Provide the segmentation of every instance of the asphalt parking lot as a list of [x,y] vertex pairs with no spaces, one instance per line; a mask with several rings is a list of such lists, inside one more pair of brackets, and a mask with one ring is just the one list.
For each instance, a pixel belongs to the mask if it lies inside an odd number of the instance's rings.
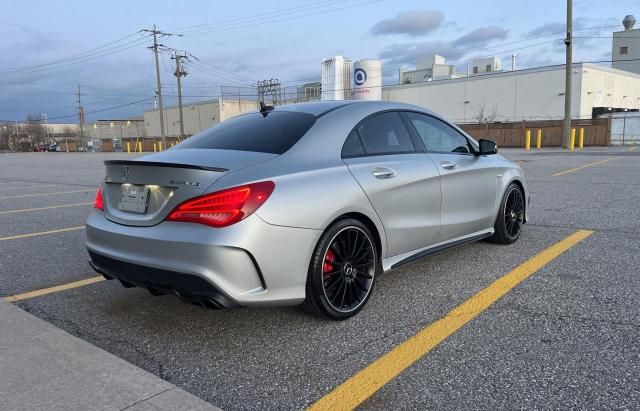
[[[368,409],[463,408],[486,409],[509,408],[636,408],[640,402],[640,176],[640,148],[618,147],[614,148],[589,148],[571,153],[550,149],[537,151],[503,150],[504,155],[524,167],[532,197],[529,221],[516,245],[502,246],[481,242],[461,247],[412,263],[380,277],[368,306],[354,318],[343,322],[330,322],[311,317],[295,307],[214,311],[188,305],[170,296],[154,297],[142,289],[126,289],[114,281],[100,281],[76,287],[73,283],[98,276],[87,264],[83,225],[104,172],[102,160],[128,157],[119,153],[42,153],[0,154],[0,294],[23,309],[223,409],[301,409],[316,403],[337,407],[346,404],[338,391],[357,398],[349,404]],[[503,289],[486,308],[478,309],[468,321],[453,327],[454,316],[449,313],[492,285],[493,281],[527,272],[511,289]],[[396,349],[400,357],[416,355],[416,361],[402,368],[398,376],[387,374],[384,354]],[[450,327],[427,339],[433,347],[411,338],[435,324]],[[555,245],[578,232],[583,236],[544,263]],[[361,378],[356,375],[372,363],[382,370]],[[367,393],[366,387],[380,384],[379,390]],[[60,285],[56,291],[36,292]]]

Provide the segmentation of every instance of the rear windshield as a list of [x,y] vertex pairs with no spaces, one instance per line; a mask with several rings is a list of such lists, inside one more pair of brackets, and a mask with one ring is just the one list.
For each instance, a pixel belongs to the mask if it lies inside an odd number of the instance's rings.
[[252,113],[234,117],[190,138],[178,146],[182,148],[193,148],[250,151],[279,154],[286,152],[311,128],[317,118],[309,113],[291,112],[281,112],[275,111],[268,114]]

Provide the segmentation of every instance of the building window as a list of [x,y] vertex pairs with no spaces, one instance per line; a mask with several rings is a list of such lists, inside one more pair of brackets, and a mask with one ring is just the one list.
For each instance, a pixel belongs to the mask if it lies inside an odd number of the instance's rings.
[[620,55],[627,55],[628,53],[628,48],[627,46],[623,46],[621,47],[620,48]]
[[478,74],[478,66],[474,66],[473,69],[473,74]]
[[486,72],[490,72],[492,71],[492,67],[491,64],[487,64],[489,65],[486,65]]

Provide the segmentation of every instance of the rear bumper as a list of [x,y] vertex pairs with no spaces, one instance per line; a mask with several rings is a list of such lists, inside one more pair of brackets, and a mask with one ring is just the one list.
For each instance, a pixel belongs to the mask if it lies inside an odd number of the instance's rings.
[[231,308],[239,306],[222,293],[211,284],[198,276],[147,267],[124,262],[90,252],[90,264],[94,270],[110,280],[117,279],[126,287],[136,286],[148,289],[152,295],[174,294],[186,302],[200,305],[210,308]]
[[255,214],[240,222],[229,227],[217,229],[198,224],[177,222],[165,222],[149,227],[126,226],[107,220],[101,212],[93,210],[88,218],[86,228],[87,240],[86,245],[90,253],[93,267],[99,272],[109,277],[118,278],[126,283],[164,292],[176,293],[182,296],[209,299],[223,307],[262,305],[279,305],[296,304],[304,301],[306,277],[311,254],[320,235],[321,231],[271,225],[263,221]]

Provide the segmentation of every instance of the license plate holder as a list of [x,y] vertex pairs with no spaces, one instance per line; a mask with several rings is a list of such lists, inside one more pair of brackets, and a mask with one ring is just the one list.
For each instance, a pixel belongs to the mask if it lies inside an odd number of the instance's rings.
[[142,214],[146,212],[148,199],[149,187],[143,185],[123,184],[121,187],[120,199],[118,203],[118,210]]

